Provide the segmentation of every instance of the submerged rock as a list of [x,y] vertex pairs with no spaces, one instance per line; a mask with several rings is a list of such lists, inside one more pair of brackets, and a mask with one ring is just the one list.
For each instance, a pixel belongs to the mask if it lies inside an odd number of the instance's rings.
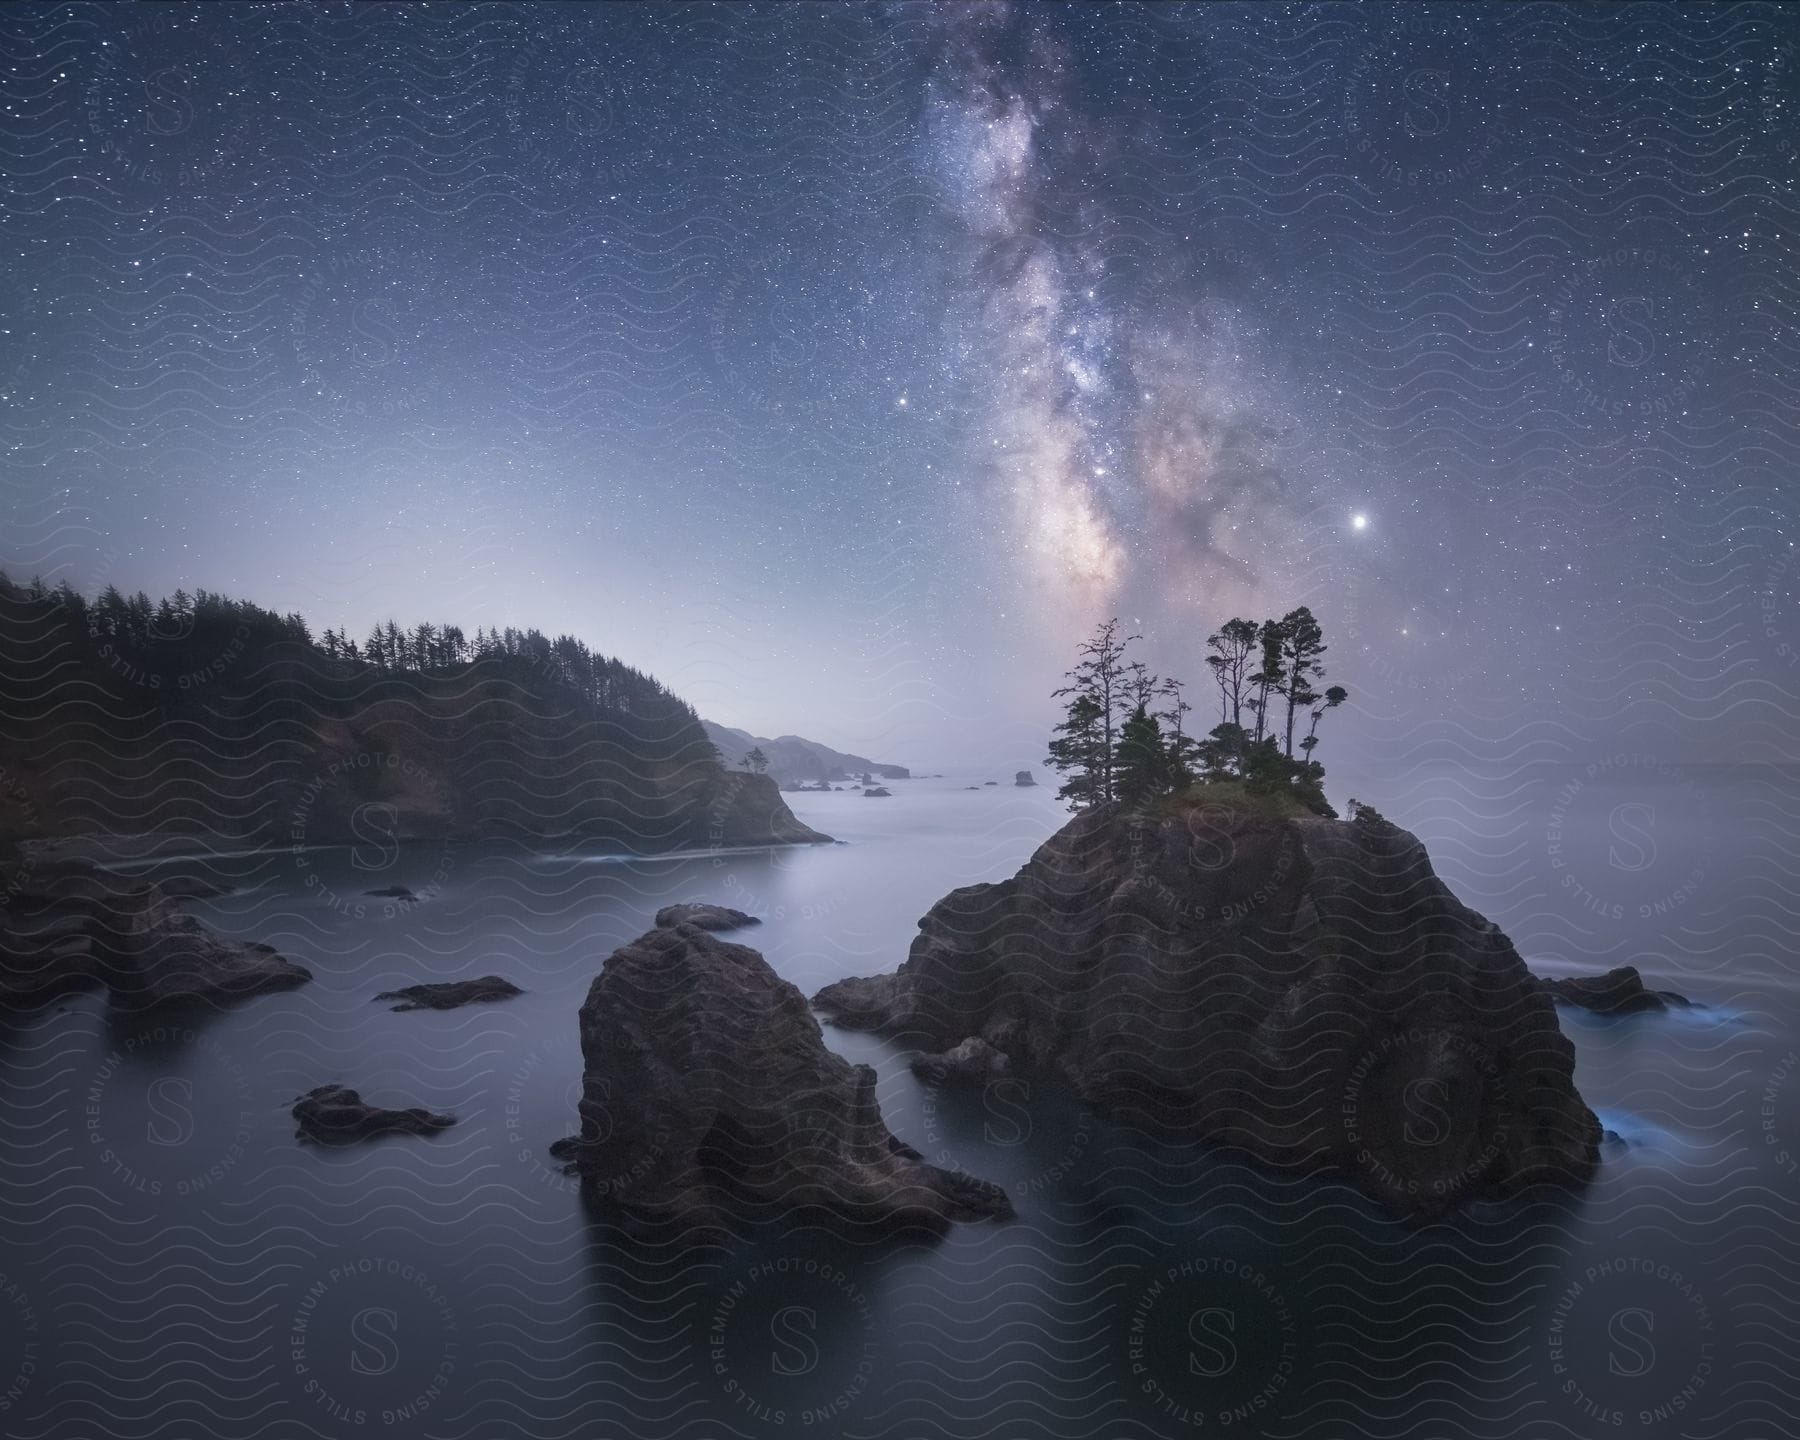
[[891,798],[891,792],[884,787],[876,786],[862,790],[865,798]]
[[1271,807],[1206,789],[1135,812],[1114,804],[1079,816],[1043,845],[1011,880],[956,889],[929,911],[899,973],[828,985],[814,1001],[843,1025],[898,1036],[929,1052],[953,1051],[975,1036],[1022,1070],[1057,1072],[1094,1106],[1167,1137],[1214,1144],[1292,1173],[1350,1177],[1398,1215],[1426,1216],[1537,1184],[1584,1184],[1597,1165],[1600,1125],[1573,1086],[1573,1047],[1557,1026],[1554,1007],[1503,933],[1449,893],[1417,838],[1373,816],[1353,821],[1283,817]]
[[375,995],[375,1001],[398,1000],[405,1002],[391,1007],[396,1013],[424,1009],[447,1010],[471,1003],[502,1000],[524,993],[519,987],[498,976],[489,975],[475,979],[451,982],[423,983]]
[[357,1091],[335,1083],[314,1088],[295,1102],[291,1113],[298,1124],[296,1138],[321,1144],[348,1144],[387,1134],[434,1134],[456,1123],[454,1115],[433,1113],[419,1106],[391,1110],[366,1103]]
[[409,901],[415,901],[419,898],[409,887],[402,885],[394,885],[377,889],[372,889],[364,892],[365,896],[380,898],[388,898]]
[[1620,966],[1601,975],[1554,978],[1537,977],[1539,986],[1554,1000],[1603,1014],[1615,1014],[1664,1011],[1670,1008],[1689,1008],[1694,1003],[1676,992],[1653,990],[1646,987],[1636,966]]
[[830,1052],[802,992],[774,972],[758,951],[718,939],[695,925],[654,929],[611,954],[591,987],[579,1014],[584,1067],[579,1134],[552,1148],[579,1177],[589,1198],[638,1223],[669,1224],[710,1239],[778,1220],[824,1220],[862,1232],[941,1233],[952,1224],[1012,1213],[1000,1187],[930,1165],[888,1131],[876,1100],[876,1071]]
[[1014,786],[1019,787],[1035,787],[1036,783],[1030,770],[1021,770],[1015,773]]
[[662,908],[657,912],[654,923],[658,927],[670,927],[681,924],[692,924],[709,931],[721,931],[761,924],[760,918],[730,907],[704,902],[688,902]]

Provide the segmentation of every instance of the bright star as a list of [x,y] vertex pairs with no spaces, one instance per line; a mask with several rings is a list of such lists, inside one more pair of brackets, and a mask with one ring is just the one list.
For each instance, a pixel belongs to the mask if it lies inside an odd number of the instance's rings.
[[1360,531],[1365,530],[1369,524],[1367,515],[1359,512],[1354,514],[1351,518],[1351,523],[1353,530]]

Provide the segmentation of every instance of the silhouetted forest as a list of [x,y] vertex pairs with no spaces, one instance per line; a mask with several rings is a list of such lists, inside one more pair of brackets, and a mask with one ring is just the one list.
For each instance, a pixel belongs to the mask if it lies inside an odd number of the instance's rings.
[[261,840],[299,829],[308,840],[336,832],[356,803],[391,801],[403,830],[603,831],[648,846],[675,840],[670,828],[692,826],[695,795],[715,785],[723,771],[693,708],[650,676],[569,636],[514,629],[465,631],[454,624],[376,625],[360,644],[331,630],[316,638],[305,619],[205,590],[152,599],[109,588],[91,600],[69,586],[17,585],[0,576],[0,676],[8,699],[0,718],[0,767],[12,791],[26,794],[45,829],[125,832],[172,828],[204,830]]

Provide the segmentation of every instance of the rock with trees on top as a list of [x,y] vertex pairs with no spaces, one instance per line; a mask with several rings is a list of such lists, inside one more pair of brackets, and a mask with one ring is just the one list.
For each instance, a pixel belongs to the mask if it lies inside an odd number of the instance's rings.
[[814,1000],[838,1024],[894,1036],[920,1051],[915,1068],[928,1079],[976,1079],[1005,1070],[1058,1076],[1104,1113],[1168,1139],[1206,1144],[1292,1175],[1347,1178],[1402,1218],[1431,1218],[1473,1201],[1586,1183],[1598,1163],[1601,1126],[1573,1085],[1574,1055],[1548,995],[1500,929],[1459,901],[1435,873],[1420,841],[1362,805],[1340,821],[1323,798],[1318,722],[1347,698],[1340,687],[1322,687],[1324,639],[1308,610],[1272,622],[1231,621],[1207,641],[1221,718],[1201,740],[1188,735],[1182,686],[1151,675],[1110,621],[1081,647],[1049,758],[1078,814],[1008,880],[956,889],[930,909],[899,971],[827,985]]

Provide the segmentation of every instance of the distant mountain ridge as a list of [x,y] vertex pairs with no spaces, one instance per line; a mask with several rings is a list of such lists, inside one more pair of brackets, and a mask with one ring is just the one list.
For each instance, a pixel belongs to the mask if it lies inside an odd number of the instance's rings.
[[862,756],[839,751],[796,735],[784,735],[771,739],[702,719],[701,723],[709,739],[719,751],[727,768],[741,768],[744,756],[754,748],[760,748],[769,759],[769,773],[780,785],[794,785],[804,781],[845,780],[868,773],[887,779],[911,779],[908,767],[874,761]]

